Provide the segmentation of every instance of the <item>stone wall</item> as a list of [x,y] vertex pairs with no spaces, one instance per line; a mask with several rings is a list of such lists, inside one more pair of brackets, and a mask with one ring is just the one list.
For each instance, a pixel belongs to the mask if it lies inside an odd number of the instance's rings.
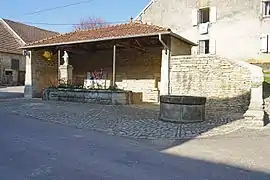
[[[147,48],[146,52],[140,51],[136,49],[117,49],[116,64],[116,83],[118,87],[126,90],[130,90],[134,92],[134,101],[138,102],[142,101],[147,102],[158,102],[159,93],[158,89],[158,85],[160,81],[161,61],[161,50],[160,46],[155,48]],[[86,73],[91,72],[97,70],[103,69],[108,73],[108,77],[107,86],[109,86],[112,78],[112,68],[113,54],[112,50],[108,50],[89,54],[79,55],[71,54],[70,63],[74,67],[73,76],[75,81],[80,81],[81,84],[86,77]]]
[[0,61],[2,68],[1,75],[1,79],[0,81],[3,82],[6,80],[2,79],[3,77],[4,79],[4,74],[5,74],[4,70],[7,70],[12,71],[12,80],[14,84],[16,84],[18,80],[18,70],[12,69],[11,65],[12,59],[16,59],[19,60],[19,71],[25,71],[25,57],[22,55],[16,54],[4,53],[0,52]]
[[26,57],[26,71],[25,92],[25,97],[30,97],[28,98],[37,97],[41,97],[43,89],[53,85],[57,85],[58,81],[58,63],[56,57],[51,60],[47,60],[42,57],[42,53],[45,52],[41,50],[39,51],[31,51],[31,55]]
[[207,97],[207,102],[206,106],[207,112],[223,111],[244,113],[248,109],[250,97],[250,91],[252,83],[250,69],[244,64],[238,61],[230,60],[216,56],[172,56],[170,64],[170,90],[172,95],[183,95],[202,96]]

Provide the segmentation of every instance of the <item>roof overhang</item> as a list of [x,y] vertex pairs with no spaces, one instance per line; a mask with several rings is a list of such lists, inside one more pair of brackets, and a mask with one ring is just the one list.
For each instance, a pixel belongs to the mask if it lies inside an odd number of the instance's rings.
[[116,37],[110,37],[94,39],[86,40],[71,41],[67,42],[55,43],[48,44],[32,45],[28,45],[21,47],[18,48],[21,49],[29,49],[45,47],[59,46],[64,45],[68,45],[85,43],[98,42],[103,41],[116,40],[132,38],[146,37],[157,36],[160,34],[163,35],[170,35],[189,44],[193,46],[197,46],[197,44],[187,39],[186,39],[179,35],[170,31],[166,32],[158,33],[144,34],[130,35],[126,36]]

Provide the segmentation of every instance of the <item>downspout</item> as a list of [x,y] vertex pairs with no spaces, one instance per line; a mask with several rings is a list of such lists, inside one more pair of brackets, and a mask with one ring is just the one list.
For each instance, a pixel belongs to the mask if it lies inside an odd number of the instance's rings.
[[159,33],[159,40],[164,47],[166,51],[166,55],[167,53],[167,51],[169,48],[162,39],[161,33]]
[[168,54],[169,46],[162,40],[162,36],[160,32],[159,35],[159,40],[164,47],[165,51],[165,53],[167,56],[167,63],[168,61],[166,69],[168,70],[168,75],[167,79],[168,77],[167,81],[168,81],[167,87],[168,85],[167,90],[167,94],[170,95],[170,54]]

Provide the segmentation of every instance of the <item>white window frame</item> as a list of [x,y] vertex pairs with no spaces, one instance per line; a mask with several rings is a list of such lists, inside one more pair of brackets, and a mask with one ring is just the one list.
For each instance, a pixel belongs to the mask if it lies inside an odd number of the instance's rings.
[[[198,24],[209,23],[210,21],[210,7],[203,7],[205,8],[200,8],[198,11]],[[206,9],[208,12],[208,21],[207,22],[203,22],[203,13],[201,12],[205,11]]]
[[262,3],[262,13],[263,17],[270,17],[270,0],[263,0]]
[[[198,53],[199,55],[210,54],[210,40],[208,39],[201,39],[203,40],[199,40],[198,43],[199,47],[198,45]],[[206,48],[207,50],[206,45],[206,41],[208,41],[208,52],[206,52]],[[201,52],[201,46],[200,46],[202,41],[203,45],[204,44],[203,48],[204,48]]]
[[263,54],[268,54],[270,51],[269,47],[270,43],[269,34],[260,34],[260,53]]

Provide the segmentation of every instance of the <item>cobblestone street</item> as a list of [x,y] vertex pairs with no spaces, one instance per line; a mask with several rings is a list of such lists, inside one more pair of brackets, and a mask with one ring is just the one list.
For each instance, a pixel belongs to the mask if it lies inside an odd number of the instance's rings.
[[52,101],[43,101],[39,99],[33,99],[29,100],[23,99],[12,100],[1,100],[1,106],[9,113],[16,114],[21,116],[32,117],[40,120],[74,126],[78,128],[87,128],[93,130],[105,132],[111,135],[127,136],[129,137],[149,139],[163,138],[170,139],[181,139],[199,137],[206,137],[227,134],[239,130],[242,126],[241,114],[227,115],[223,115],[216,113],[215,116],[209,114],[206,121],[201,123],[187,124],[177,124],[159,121],[159,106],[148,104],[144,105],[120,106],[108,106],[93,104],[85,104],[68,102]]

